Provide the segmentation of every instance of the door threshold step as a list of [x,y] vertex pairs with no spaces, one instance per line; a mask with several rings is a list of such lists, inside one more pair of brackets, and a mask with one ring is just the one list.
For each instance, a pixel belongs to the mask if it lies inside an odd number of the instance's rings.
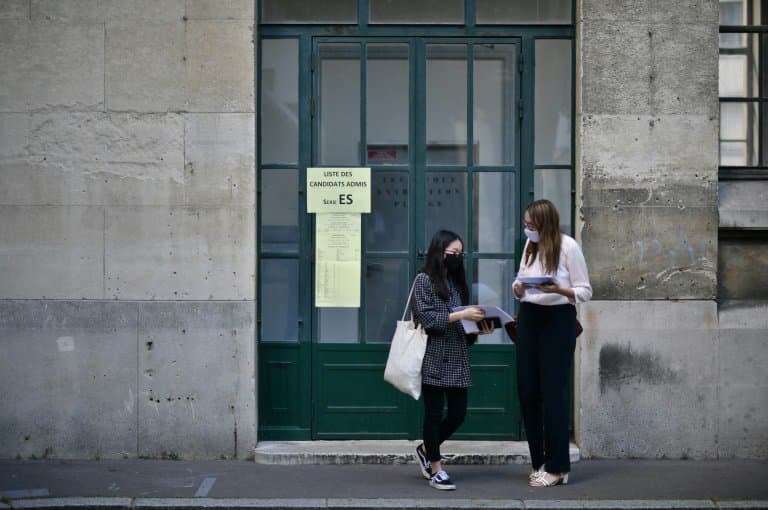
[[[255,462],[261,464],[284,465],[315,464],[404,464],[416,462],[415,449],[422,441],[394,440],[354,440],[344,441],[260,441],[255,448]],[[487,465],[530,463],[530,458],[527,442],[521,441],[452,441],[448,440],[441,448],[445,464]],[[580,451],[577,445],[571,442],[569,450],[571,462],[578,462],[580,458]]]

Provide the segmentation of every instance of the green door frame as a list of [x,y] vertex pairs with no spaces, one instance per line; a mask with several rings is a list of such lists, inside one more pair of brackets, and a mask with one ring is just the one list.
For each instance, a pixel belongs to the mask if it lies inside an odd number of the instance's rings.
[[[543,166],[534,166],[534,78],[535,40],[545,38],[573,40],[575,33],[573,26],[476,26],[472,21],[462,27],[444,26],[367,25],[368,0],[359,0],[359,21],[358,25],[263,25],[259,26],[258,61],[263,39],[286,38],[298,40],[299,78],[299,118],[311,119],[313,90],[312,59],[314,43],[321,40],[368,41],[426,40],[433,42],[465,42],[480,38],[519,44],[519,97],[522,119],[518,138],[520,142],[519,158],[516,170],[519,180],[519,203],[521,208],[533,198],[534,170]],[[304,286],[299,293],[298,317],[298,342],[257,342],[259,389],[259,440],[300,440],[322,437],[315,434],[317,418],[312,411],[317,405],[320,375],[314,368],[313,340],[316,336],[312,293]],[[292,169],[298,173],[300,251],[292,254],[272,253],[261,249],[261,228],[257,233],[259,260],[288,259],[297,261],[300,285],[313,281],[312,252],[314,218],[306,213],[304,188],[307,167],[313,166],[313,123],[302,120],[299,125],[299,152],[297,165],[268,164],[269,169]],[[367,349],[374,360],[379,358],[388,345],[359,343],[348,346],[330,343],[328,347],[343,357],[346,351]],[[409,236],[409,258],[413,277],[418,250],[423,246],[414,229]],[[414,125],[424,120],[412,119],[409,136],[411,146],[425,151],[424,140],[415,144],[419,132]],[[411,189],[424,189],[425,172],[413,171]],[[411,44],[411,71],[423,74],[423,70],[413,69],[420,61],[414,53],[418,45]],[[474,2],[466,1],[467,20],[474,20]],[[410,420],[408,437],[418,430],[420,418]],[[493,346],[475,346],[473,356],[483,358],[482,351]],[[260,340],[262,311],[257,309],[257,334]],[[571,139],[571,164],[561,168],[572,168],[574,159],[573,129]],[[262,167],[260,138],[257,143],[259,173]],[[517,261],[522,247],[522,239],[518,239],[514,256]],[[364,338],[364,314],[360,314],[360,338]],[[423,95],[422,91],[412,90],[410,102]],[[411,194],[411,216],[416,214],[415,197]],[[257,302],[262,304],[262,291],[260,283],[257,287]],[[492,363],[492,348],[482,362]],[[257,83],[261,84],[261,70],[257,65]],[[421,115],[418,108],[411,103],[410,111]],[[259,177],[256,193],[261,197],[261,181]],[[473,265],[468,261],[469,276],[472,280]],[[425,87],[423,76],[415,82]],[[572,42],[572,63],[576,47]],[[576,104],[572,100],[572,120]],[[412,417],[415,403],[410,401]],[[257,205],[260,218],[261,199]],[[560,168],[548,164],[545,168]],[[495,258],[487,253],[483,258]],[[261,122],[260,108],[257,123]]]

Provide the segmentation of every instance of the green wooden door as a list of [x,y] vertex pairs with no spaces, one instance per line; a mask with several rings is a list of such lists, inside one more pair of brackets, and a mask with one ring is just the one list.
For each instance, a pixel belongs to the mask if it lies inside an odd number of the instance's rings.
[[[421,405],[396,391],[381,379],[391,336],[403,309],[411,281],[422,262],[420,255],[437,229],[446,228],[458,232],[464,240],[474,302],[497,305],[512,312],[515,305],[511,291],[520,238],[521,71],[518,39],[315,37],[311,45],[311,150],[309,166],[368,166],[372,168],[372,213],[363,216],[362,308],[309,308],[308,340],[299,346],[302,356],[297,364],[281,363],[277,352],[260,365],[268,371],[262,383],[274,388],[278,372],[282,388],[306,379],[306,369],[311,371],[308,388],[311,437],[317,439],[390,438],[419,438],[421,426]],[[514,348],[500,330],[471,348],[475,386],[471,389],[469,418],[456,437],[480,439],[519,439],[520,425],[515,385]],[[263,398],[279,399],[279,389],[274,396],[262,391]],[[314,289],[305,288],[310,300]]]

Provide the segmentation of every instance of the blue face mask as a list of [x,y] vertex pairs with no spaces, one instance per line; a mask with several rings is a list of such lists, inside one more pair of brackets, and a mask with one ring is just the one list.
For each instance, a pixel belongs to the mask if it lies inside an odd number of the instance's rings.
[[526,236],[530,241],[534,243],[538,243],[540,239],[539,231],[526,229],[525,227],[524,232]]

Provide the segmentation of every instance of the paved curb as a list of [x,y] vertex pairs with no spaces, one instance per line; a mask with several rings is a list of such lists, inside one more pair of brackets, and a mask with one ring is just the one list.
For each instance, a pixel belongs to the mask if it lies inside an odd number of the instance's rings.
[[702,500],[527,500],[507,499],[383,499],[333,498],[297,499],[199,498],[95,498],[73,497],[69,498],[49,498],[12,501],[10,506],[0,503],[0,509],[89,509],[98,510],[121,509],[129,510],[144,509],[150,510],[213,509],[222,510],[226,509],[247,510],[282,509],[286,510],[299,509],[363,510],[378,509],[414,509],[423,510],[485,508],[489,509],[582,510],[660,510],[664,509],[685,510],[768,510],[768,500],[734,500],[724,501]]
[[[254,451],[255,462],[259,464],[284,465],[323,464],[327,465],[358,464],[407,464],[416,462],[415,450],[420,441],[395,440],[385,441],[363,441],[305,441],[259,442]],[[480,465],[530,464],[530,456],[527,443],[519,441],[451,441],[443,455],[445,464]],[[580,448],[571,442],[569,450],[570,460],[574,463],[580,461]]]

